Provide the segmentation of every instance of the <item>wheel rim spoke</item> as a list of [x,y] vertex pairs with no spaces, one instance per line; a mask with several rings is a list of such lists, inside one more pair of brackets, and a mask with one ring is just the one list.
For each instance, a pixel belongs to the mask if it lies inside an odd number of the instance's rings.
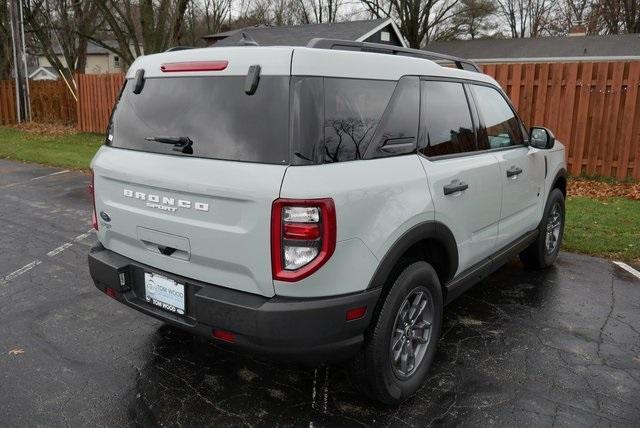
[[392,349],[395,350],[401,342],[402,341],[404,332],[401,329],[399,334],[398,332],[394,337],[392,343]]
[[429,328],[431,327],[431,323],[429,321],[423,320],[421,320],[417,322],[416,323],[414,326],[416,329],[420,329]]
[[405,352],[402,352],[400,359],[400,364],[401,370],[405,372],[408,371],[408,352],[404,351]]
[[421,302],[423,294],[422,292],[418,293],[417,293],[411,304],[411,306],[409,314],[409,321],[413,321],[418,315],[420,302]]

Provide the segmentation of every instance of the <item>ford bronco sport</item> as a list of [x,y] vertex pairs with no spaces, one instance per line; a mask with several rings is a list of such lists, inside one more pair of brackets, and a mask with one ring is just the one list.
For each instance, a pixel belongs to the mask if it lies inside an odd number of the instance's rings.
[[90,272],[97,288],[124,304],[167,323],[231,346],[308,361],[349,360],[352,373],[366,394],[385,403],[398,403],[415,392],[428,374],[442,327],[443,307],[518,253],[526,266],[548,268],[558,256],[563,232],[566,188],[564,148],[545,127],[527,130],[495,80],[479,72],[472,62],[427,52],[358,42],[316,39],[306,47],[265,47],[245,46],[181,50],[139,57],[130,68],[109,125],[106,142],[93,159],[94,226],[100,243],[89,254]]

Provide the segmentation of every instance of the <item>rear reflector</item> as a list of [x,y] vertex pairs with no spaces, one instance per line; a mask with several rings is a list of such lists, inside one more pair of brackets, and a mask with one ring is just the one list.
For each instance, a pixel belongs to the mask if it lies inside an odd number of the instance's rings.
[[235,342],[235,334],[231,332],[219,329],[214,329],[211,335],[215,338],[226,342],[233,343]]
[[97,218],[96,208],[95,201],[95,184],[94,173],[92,169],[91,174],[91,180],[88,189],[92,197],[93,206],[92,217],[92,227],[96,230],[100,229],[99,228]]
[[364,307],[360,307],[347,310],[346,315],[346,320],[349,321],[356,320],[364,317],[366,313],[367,307],[363,306]]
[[284,239],[314,240],[320,237],[320,227],[316,224],[304,224],[284,223]]
[[166,63],[161,65],[161,72],[186,72],[209,71],[221,71],[226,69],[228,65],[228,61],[221,60],[219,61],[192,61],[184,62]]
[[116,299],[118,299],[118,294],[116,290],[110,287],[108,287],[105,289],[105,293],[110,297]]

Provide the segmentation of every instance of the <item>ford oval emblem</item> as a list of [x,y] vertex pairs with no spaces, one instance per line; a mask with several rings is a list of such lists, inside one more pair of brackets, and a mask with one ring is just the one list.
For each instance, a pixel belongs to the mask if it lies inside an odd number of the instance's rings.
[[106,212],[102,211],[100,213],[100,217],[106,222],[110,222],[111,218],[110,217]]

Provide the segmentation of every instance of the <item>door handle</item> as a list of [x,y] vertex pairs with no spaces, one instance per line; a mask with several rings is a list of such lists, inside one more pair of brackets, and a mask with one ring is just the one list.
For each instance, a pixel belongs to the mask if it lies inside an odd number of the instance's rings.
[[515,166],[511,166],[506,172],[506,176],[509,178],[512,177],[517,176],[523,172],[524,171],[520,168]]
[[443,187],[444,195],[447,195],[466,190],[469,186],[465,183],[460,181],[454,181],[449,184],[448,184]]

